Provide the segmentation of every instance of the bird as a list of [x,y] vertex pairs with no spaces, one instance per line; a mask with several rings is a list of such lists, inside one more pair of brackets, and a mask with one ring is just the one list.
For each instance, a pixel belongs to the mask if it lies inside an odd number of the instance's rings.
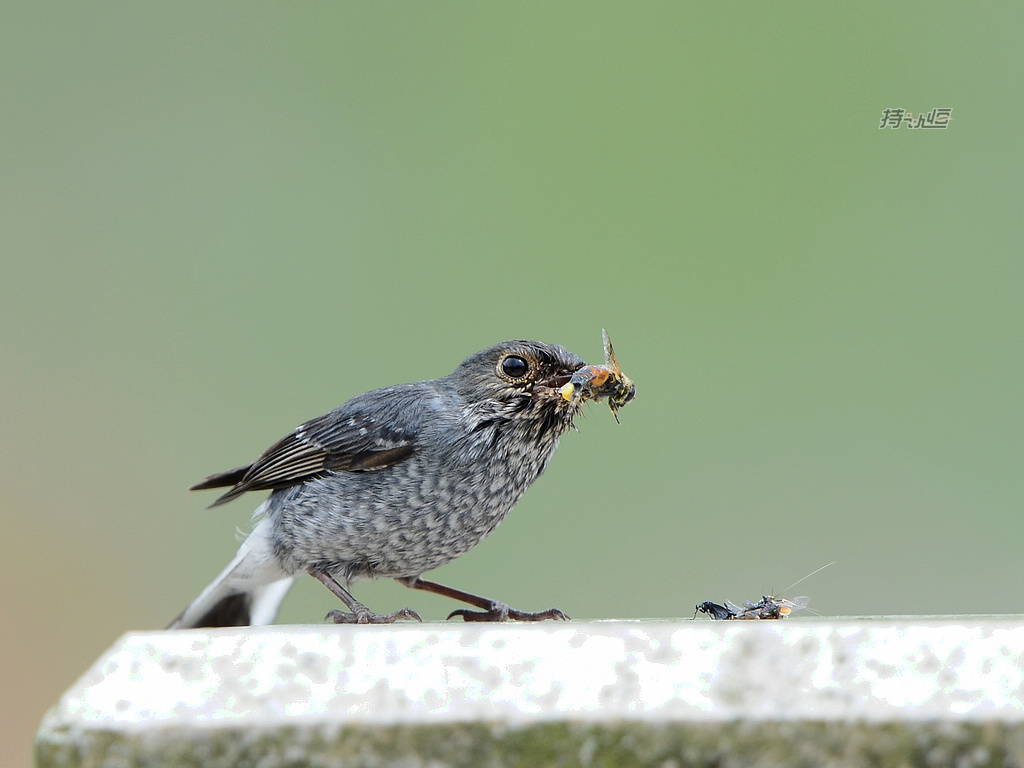
[[305,573],[315,577],[343,602],[345,610],[332,610],[326,618],[339,624],[379,624],[422,619],[410,607],[380,615],[353,598],[350,584],[362,579],[391,578],[411,588],[445,596],[477,608],[455,610],[448,616],[470,621],[514,621],[568,620],[557,608],[532,613],[513,609],[510,605],[422,579],[422,575],[461,556],[493,532],[545,468],[588,397],[565,398],[560,391],[586,362],[560,345],[512,339],[475,353],[442,378],[381,388],[354,397],[328,413],[304,423],[266,450],[253,463],[208,477],[189,490],[228,488],[210,507],[222,505],[250,491],[271,491],[253,515],[254,526],[227,567],[171,622],[169,629],[270,624],[293,582]]

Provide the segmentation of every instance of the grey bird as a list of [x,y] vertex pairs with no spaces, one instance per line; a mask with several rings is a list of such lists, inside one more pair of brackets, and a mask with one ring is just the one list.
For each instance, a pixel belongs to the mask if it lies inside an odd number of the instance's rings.
[[264,452],[254,463],[209,477],[191,489],[230,488],[212,506],[220,505],[254,489],[272,491],[254,514],[255,526],[230,564],[169,626],[177,628],[270,624],[293,581],[306,572],[321,581],[348,608],[327,614],[335,623],[383,623],[421,618],[408,607],[382,616],[356,600],[347,589],[358,579],[391,577],[409,587],[450,597],[480,609],[453,611],[467,621],[568,619],[557,608],[529,614],[502,603],[424,580],[420,576],[464,554],[493,531],[543,471],[586,398],[566,398],[559,392],[586,363],[561,346],[513,339],[472,355],[444,378],[378,389],[355,397],[329,413],[305,423]]

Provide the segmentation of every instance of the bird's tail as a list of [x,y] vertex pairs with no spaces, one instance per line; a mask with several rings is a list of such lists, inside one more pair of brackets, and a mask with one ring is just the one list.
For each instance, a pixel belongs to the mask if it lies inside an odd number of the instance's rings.
[[[273,554],[270,537],[271,527],[267,518],[263,517],[244,541],[234,559],[184,610],[170,625],[168,629],[262,625],[272,622],[295,577],[282,570]],[[257,512],[257,517],[262,511],[262,507]]]

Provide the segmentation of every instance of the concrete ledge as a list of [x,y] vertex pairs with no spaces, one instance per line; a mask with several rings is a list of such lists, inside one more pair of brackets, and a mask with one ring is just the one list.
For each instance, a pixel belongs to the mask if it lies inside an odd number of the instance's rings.
[[162,765],[463,766],[547,765],[584,766],[789,765],[1024,765],[1024,617],[963,619],[620,622],[520,625],[281,626],[267,628],[131,633],[121,638],[45,717],[36,740],[37,766]]

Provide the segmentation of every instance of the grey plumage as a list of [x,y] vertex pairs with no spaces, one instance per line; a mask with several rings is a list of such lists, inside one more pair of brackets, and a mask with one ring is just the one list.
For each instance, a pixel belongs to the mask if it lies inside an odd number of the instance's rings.
[[213,476],[193,488],[230,487],[214,506],[252,490],[272,490],[257,512],[258,522],[227,569],[172,623],[172,627],[211,626],[270,622],[293,579],[306,571],[319,579],[348,605],[349,612],[333,612],[335,621],[380,622],[419,617],[408,609],[381,617],[355,601],[344,587],[357,579],[392,577],[410,586],[451,596],[482,608],[482,612],[456,611],[468,620],[566,618],[555,608],[537,615],[514,611],[503,604],[421,580],[419,576],[462,555],[493,531],[544,469],[583,401],[563,398],[558,391],[585,362],[560,346],[522,340],[505,342],[471,356],[444,378],[375,390],[353,398],[331,412],[303,424],[264,453],[253,464]]

